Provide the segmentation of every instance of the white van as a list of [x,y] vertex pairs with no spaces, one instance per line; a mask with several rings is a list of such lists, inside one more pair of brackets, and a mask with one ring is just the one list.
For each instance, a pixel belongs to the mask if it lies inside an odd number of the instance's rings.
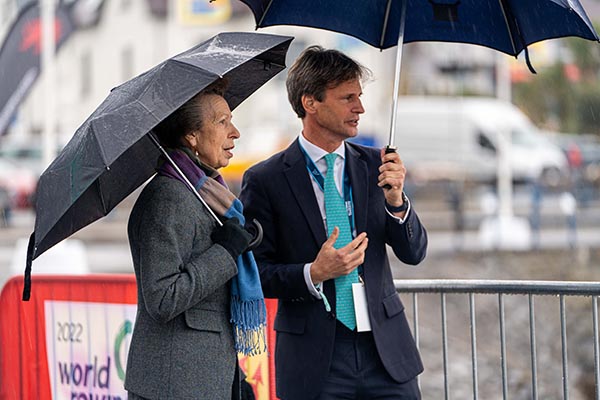
[[498,133],[511,136],[510,162],[514,181],[541,180],[544,184],[557,185],[568,172],[568,164],[565,156],[558,146],[545,137],[518,108],[511,104],[494,98],[468,97],[420,97],[404,96],[399,98],[397,112],[396,144],[400,155],[406,165],[409,176],[417,182],[445,179],[454,179],[491,182],[496,178],[497,163],[496,154]]

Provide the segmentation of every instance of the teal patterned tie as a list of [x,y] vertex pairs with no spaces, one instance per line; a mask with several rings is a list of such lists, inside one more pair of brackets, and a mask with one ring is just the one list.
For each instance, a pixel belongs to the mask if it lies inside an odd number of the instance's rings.
[[[334,246],[337,249],[343,247],[352,241],[352,236],[350,224],[344,200],[340,194],[336,186],[334,176],[334,164],[338,154],[330,153],[324,157],[327,164],[327,172],[324,182],[324,198],[328,235],[331,235],[335,226],[339,227],[339,236]],[[352,283],[358,282],[358,274],[355,268],[350,274],[341,276],[335,279],[336,295],[336,311],[337,319],[350,329],[354,330],[356,326],[352,289]]]

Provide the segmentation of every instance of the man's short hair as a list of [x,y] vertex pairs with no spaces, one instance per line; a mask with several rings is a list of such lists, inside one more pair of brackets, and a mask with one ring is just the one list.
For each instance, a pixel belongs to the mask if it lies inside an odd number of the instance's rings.
[[341,83],[356,79],[363,81],[368,79],[372,75],[370,70],[341,52],[333,49],[325,49],[317,44],[304,50],[296,60],[289,70],[286,82],[289,102],[300,119],[304,118],[306,113],[302,104],[302,96],[307,95],[313,96],[318,101],[323,101],[326,90],[337,87]]

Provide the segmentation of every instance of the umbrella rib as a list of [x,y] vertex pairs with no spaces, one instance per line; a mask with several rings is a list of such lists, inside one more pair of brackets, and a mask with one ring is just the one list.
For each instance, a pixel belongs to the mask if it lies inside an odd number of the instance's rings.
[[273,2],[273,0],[270,0],[269,3],[265,9],[265,10],[262,15],[259,22],[258,21],[257,28],[261,26]]
[[382,31],[380,41],[380,48],[382,48],[385,40],[385,37],[391,9],[391,4],[392,0],[388,0],[385,13]]
[[98,150],[100,155],[101,155],[103,163],[106,169],[109,170],[110,166],[108,165],[107,158],[98,136],[96,132],[96,129],[94,129],[94,124],[91,123],[91,128],[93,132],[93,136],[97,145]]
[[505,8],[504,4],[504,0],[498,0],[504,19],[507,29],[513,50],[513,52],[516,57],[516,52],[517,54],[515,43],[510,25],[508,19]]
[[[145,104],[144,104],[138,100],[136,100],[136,103],[149,113],[151,116],[155,118],[156,122],[155,126],[159,121],[160,123],[160,118],[157,117],[152,110],[145,106]],[[154,126],[153,127],[154,129]]]
[[171,59],[170,61],[174,63],[179,64],[187,68],[190,68],[190,70],[195,71],[199,69],[201,69],[206,72],[212,76],[216,76],[220,78],[223,78],[224,74],[219,74],[215,72],[209,71],[201,67],[199,67],[184,61],[175,59]]
[[[526,63],[530,71],[535,74],[536,72],[531,63],[528,50],[528,47],[520,28],[518,19],[513,14],[508,6],[508,11],[511,17],[514,21],[518,36],[524,51],[525,55]],[[501,5],[502,10],[509,33],[509,34],[513,48],[513,52],[517,57],[517,52],[515,48],[514,42],[510,28],[507,18],[506,11],[503,4],[506,0],[499,0]]]
[[[92,129],[94,133],[94,135],[93,136],[96,142],[98,151],[102,158],[103,163],[106,169],[106,170],[110,170],[110,166],[108,165],[107,158],[105,154],[104,150],[100,143],[97,133],[92,124]],[[97,189],[102,205],[102,210],[106,212],[106,203],[104,197],[100,188],[99,180],[100,176],[98,176],[98,184]]]

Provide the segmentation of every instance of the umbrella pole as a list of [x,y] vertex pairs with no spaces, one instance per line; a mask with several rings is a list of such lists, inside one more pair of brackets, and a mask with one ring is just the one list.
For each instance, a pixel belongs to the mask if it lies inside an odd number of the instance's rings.
[[219,226],[222,226],[223,224],[216,214],[214,212],[198,192],[185,175],[180,169],[174,161],[168,154],[157,139],[152,132],[147,133],[151,139],[158,148],[162,154],[175,169],[180,176],[181,176],[188,187],[200,201],[216,221]]
[[395,68],[394,85],[392,96],[392,101],[391,120],[389,140],[386,149],[386,153],[395,152],[396,148],[394,145],[395,139],[396,119],[399,87],[401,70],[402,50],[404,39],[405,25],[407,4],[408,0],[401,0],[401,16],[399,30],[397,49]]

